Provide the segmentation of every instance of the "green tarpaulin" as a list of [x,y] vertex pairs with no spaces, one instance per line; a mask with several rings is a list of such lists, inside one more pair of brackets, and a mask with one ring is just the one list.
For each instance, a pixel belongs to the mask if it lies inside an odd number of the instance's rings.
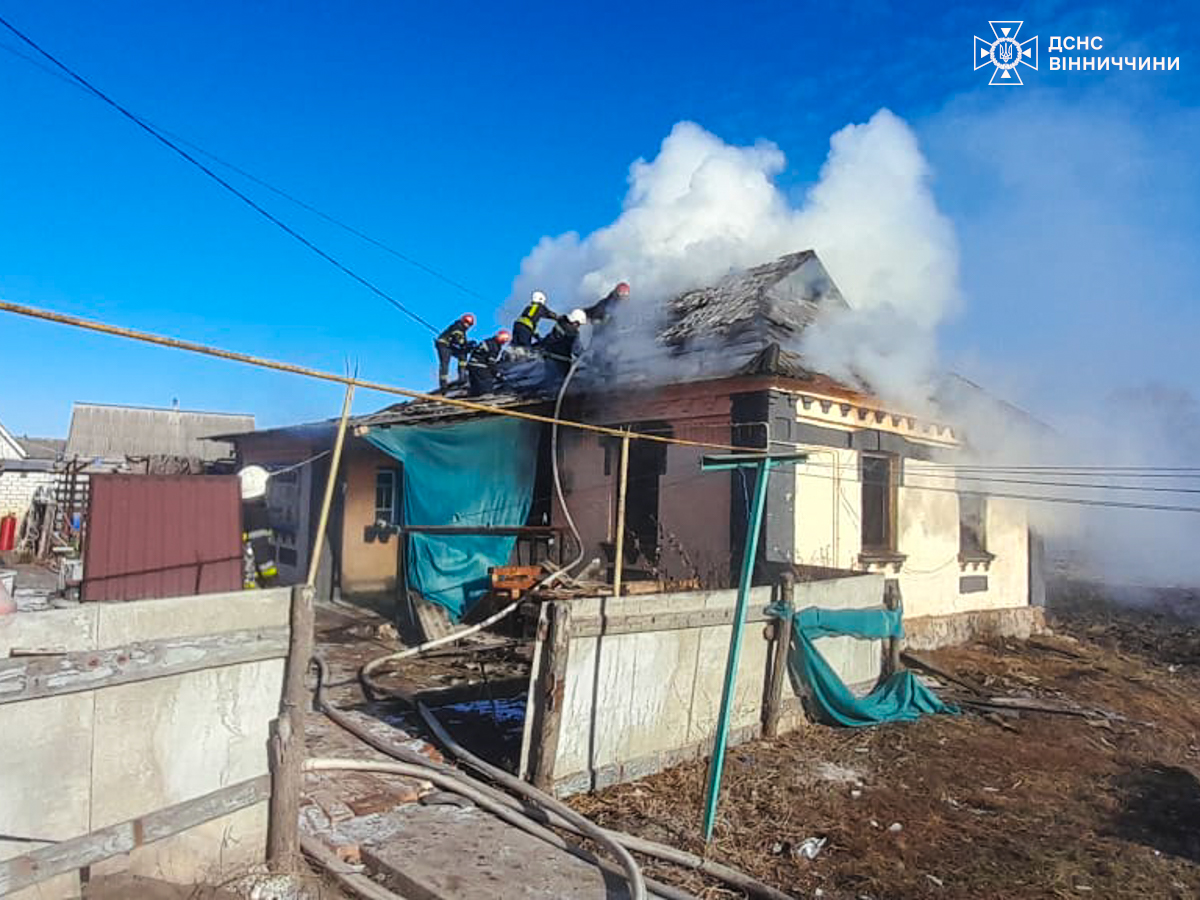
[[829,723],[852,727],[873,725],[884,722],[913,720],[924,714],[957,713],[957,708],[944,703],[909,670],[897,672],[877,686],[866,696],[858,697],[844,684],[813,643],[820,638],[846,635],[877,640],[902,635],[902,611],[881,608],[832,610],[810,607],[796,611],[793,621],[795,640],[789,660],[792,677],[807,686],[816,708],[815,712]]
[[[524,525],[530,509],[538,449],[539,424],[507,417],[475,420],[450,425],[371,428],[366,439],[403,463],[403,523],[408,526],[490,527]],[[445,607],[455,622],[462,618],[489,588],[489,568],[508,563],[517,538],[508,536],[411,534],[406,547],[409,585],[426,600]]]

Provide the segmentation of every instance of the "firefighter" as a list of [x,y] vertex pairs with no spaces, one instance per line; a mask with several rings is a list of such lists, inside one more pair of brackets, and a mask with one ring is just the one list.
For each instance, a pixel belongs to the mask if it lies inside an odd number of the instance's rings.
[[445,329],[434,341],[439,363],[439,389],[444,390],[449,386],[449,368],[451,358],[458,360],[458,380],[462,379],[464,364],[468,358],[470,342],[467,337],[467,332],[476,323],[473,313],[466,313]]
[[565,370],[572,362],[577,354],[577,344],[581,326],[587,322],[586,313],[581,309],[576,309],[567,315],[559,318],[549,334],[540,340],[537,346],[545,355]]
[[470,395],[477,396],[492,393],[501,379],[498,364],[506,346],[513,340],[509,330],[501,329],[496,335],[481,342],[473,342],[470,346],[470,352],[467,361]]
[[589,322],[596,324],[604,322],[609,318],[615,308],[623,301],[627,300],[630,294],[630,286],[625,282],[619,282],[611,292],[596,303],[584,310]]
[[537,334],[538,326],[541,319],[548,318],[559,320],[560,316],[548,307],[546,294],[542,291],[536,290],[531,293],[530,301],[516,320],[512,330],[514,347],[531,347]]

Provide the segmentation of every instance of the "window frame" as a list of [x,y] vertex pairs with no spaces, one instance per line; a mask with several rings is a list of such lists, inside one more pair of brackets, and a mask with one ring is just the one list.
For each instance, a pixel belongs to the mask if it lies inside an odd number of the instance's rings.
[[[860,496],[860,540],[861,554],[866,557],[881,557],[888,558],[898,556],[897,514],[898,496],[898,470],[897,457],[893,454],[865,451],[860,453],[859,462]],[[887,478],[883,492],[885,507],[883,524],[884,534],[884,544],[867,544],[867,497],[868,481],[867,474],[867,460],[878,460],[886,465]]]
[[[396,525],[398,518],[400,471],[396,468],[387,467],[378,467],[375,472],[373,506],[373,514],[372,525],[382,522],[387,525]],[[381,508],[379,504],[382,476],[388,476],[391,480],[389,514],[386,518],[380,515]]]

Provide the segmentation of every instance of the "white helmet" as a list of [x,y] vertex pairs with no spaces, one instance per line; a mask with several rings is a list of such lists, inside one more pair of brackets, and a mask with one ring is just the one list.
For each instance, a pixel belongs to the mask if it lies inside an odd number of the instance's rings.
[[569,322],[570,322],[577,326],[583,326],[587,321],[587,316],[584,310],[576,308],[570,312],[567,317]]
[[534,290],[531,294],[531,303],[538,304],[547,304],[547,296],[542,290]]

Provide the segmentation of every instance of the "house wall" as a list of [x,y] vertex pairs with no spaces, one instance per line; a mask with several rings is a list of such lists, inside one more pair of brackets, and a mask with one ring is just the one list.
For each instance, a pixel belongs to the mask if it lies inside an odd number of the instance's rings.
[[[0,701],[0,834],[29,840],[0,840],[0,895],[10,874],[3,861],[36,850],[47,842],[69,841],[253,779],[265,779],[268,772],[268,723],[278,715],[290,608],[288,588],[84,606],[0,617],[0,660],[13,648],[53,648],[61,653],[121,648],[167,639],[198,638],[251,630],[270,638],[275,649],[242,662],[215,661],[207,668],[196,658],[194,670],[167,674],[146,670],[135,681],[31,699],[16,699],[10,691],[26,682],[11,668],[25,663],[6,659],[9,691]],[[121,870],[184,884],[218,883],[264,859],[267,824],[266,799],[90,866],[93,877]],[[9,896],[41,900],[79,896],[79,872],[68,872]]]
[[366,541],[364,530],[375,523],[375,474],[382,468],[397,470],[400,466],[399,461],[360,439],[355,439],[347,444],[342,463],[343,479],[343,499],[341,587],[343,594],[390,592],[395,590],[398,556],[397,536],[392,536],[386,543]]
[[[666,469],[659,481],[659,547],[658,578],[670,581],[698,581],[705,586],[727,583],[729,570],[730,476],[726,473],[701,473],[700,456],[717,450],[672,444],[666,448]],[[607,560],[600,543],[614,539],[619,468],[619,439],[573,429],[559,430],[560,475],[569,510],[581,534],[587,559]],[[633,423],[667,423],[674,438],[723,444],[730,443],[730,392],[713,393],[710,385],[683,385],[622,400],[612,400],[584,412],[585,420],[618,428]],[[556,499],[553,511],[553,524],[566,527],[566,520]],[[605,470],[605,444],[611,445],[608,474]]]
[[[795,467],[796,562],[803,564],[873,570],[899,580],[907,618],[1026,606],[1030,603],[1028,514],[1020,501],[989,497],[986,524],[986,546],[994,558],[988,563],[959,562],[959,501],[952,467],[926,460],[900,459],[896,497],[896,551],[906,558],[897,566],[861,562],[861,500],[860,451],[805,443],[798,448],[810,454],[809,463]],[[986,578],[986,589],[964,591],[964,577],[970,587],[979,587]]]
[[1,470],[0,475],[0,517],[12,514],[21,519],[30,507],[34,493],[41,486],[52,487],[57,476],[52,472]]

